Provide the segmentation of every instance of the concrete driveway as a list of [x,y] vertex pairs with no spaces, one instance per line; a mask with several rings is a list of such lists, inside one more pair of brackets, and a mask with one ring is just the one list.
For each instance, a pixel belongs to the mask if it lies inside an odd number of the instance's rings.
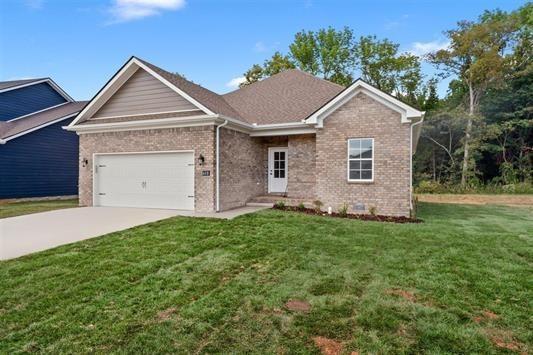
[[203,217],[231,219],[244,214],[253,213],[266,207],[244,207],[218,213],[201,213],[189,211],[135,208],[105,207],[83,207],[77,208],[65,209],[0,219],[0,260],[10,259],[36,252],[122,230],[175,216]]
[[133,227],[139,225],[179,215],[179,211],[173,210],[130,208],[87,207],[79,208],[65,209],[0,219],[0,260],[10,259],[35,252],[78,241]]

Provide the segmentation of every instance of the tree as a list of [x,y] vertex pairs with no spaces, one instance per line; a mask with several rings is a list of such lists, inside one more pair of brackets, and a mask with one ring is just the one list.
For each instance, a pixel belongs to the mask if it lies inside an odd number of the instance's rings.
[[461,185],[465,188],[471,168],[471,153],[470,148],[474,121],[479,118],[479,105],[481,97],[489,85],[493,85],[503,78],[507,69],[506,50],[515,28],[514,21],[509,21],[509,16],[501,11],[485,12],[478,22],[460,21],[456,29],[445,32],[450,41],[449,48],[440,50],[427,56],[429,61],[436,65],[446,75],[456,75],[464,84],[467,88],[468,100],[467,106],[468,110],[463,146],[463,160],[461,176]]
[[380,40],[375,36],[361,36],[355,48],[355,58],[357,65],[361,72],[362,79],[381,90],[388,93],[393,94],[413,105],[418,105],[421,93],[422,76],[420,62],[418,57],[408,53],[398,54],[399,44],[394,43],[387,39]]
[[295,68],[337,83],[345,86],[349,84],[353,81],[354,59],[353,54],[355,45],[352,30],[346,27],[340,31],[330,27],[326,29],[321,29],[316,32],[310,31],[303,31],[299,32],[295,35],[293,43],[289,47],[289,55],[284,55],[277,51],[270,59],[265,61],[262,66],[256,64],[249,70],[245,74],[246,82],[242,85],[246,85],[261,79],[278,73],[284,70]]
[[263,67],[263,75],[267,77],[271,76],[288,69],[294,69],[295,65],[288,55],[283,55],[279,52],[275,52],[271,59],[265,61]]
[[264,76],[263,68],[259,65],[258,64],[254,64],[249,70],[244,73],[245,81],[238,85],[241,87],[243,87],[250,84],[258,81],[262,79]]

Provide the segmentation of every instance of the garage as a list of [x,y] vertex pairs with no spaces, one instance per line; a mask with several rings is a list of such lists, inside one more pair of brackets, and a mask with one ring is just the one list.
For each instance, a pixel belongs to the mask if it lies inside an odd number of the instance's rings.
[[190,151],[174,152],[127,153],[113,154],[94,154],[94,206],[122,207],[131,207],[194,210],[194,153]]

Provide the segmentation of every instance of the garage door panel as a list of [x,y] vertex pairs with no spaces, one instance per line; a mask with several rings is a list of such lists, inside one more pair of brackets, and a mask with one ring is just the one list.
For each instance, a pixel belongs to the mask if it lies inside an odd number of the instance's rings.
[[138,207],[184,209],[194,210],[194,156],[192,152],[181,152],[179,153],[115,154],[97,156],[96,161],[97,168],[95,178],[97,193],[95,197],[95,204],[103,206]]

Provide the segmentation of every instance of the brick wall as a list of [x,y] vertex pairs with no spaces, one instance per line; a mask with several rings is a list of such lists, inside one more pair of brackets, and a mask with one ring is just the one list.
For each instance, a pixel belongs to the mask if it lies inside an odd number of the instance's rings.
[[260,139],[252,138],[247,134],[224,128],[221,128],[220,135],[220,209],[225,210],[245,205],[250,198],[263,194],[264,190],[266,176],[262,165],[263,155],[263,145]]
[[[87,206],[92,206],[92,165],[93,153],[133,152],[150,151],[195,150],[195,207],[197,211],[213,211],[215,207],[215,135],[214,126],[206,126],[204,127],[195,127],[115,132],[80,134],[80,159],[88,159],[89,163],[85,168],[80,165],[79,176],[79,191],[80,205]],[[202,167],[196,163],[201,153],[205,158],[205,163]],[[202,176],[202,170],[210,170],[211,174],[207,177]]]
[[[335,211],[345,202],[352,211],[354,203],[363,203],[367,212],[370,207],[375,207],[378,214],[408,216],[410,212],[410,125],[401,123],[400,114],[375,101],[368,96],[360,93],[329,116],[324,122],[324,128],[318,130],[316,137],[316,156],[317,198],[323,202],[325,207],[331,206]],[[347,138],[374,138],[374,183],[348,183],[347,178]]]
[[316,179],[315,158],[316,152],[315,135],[296,135],[288,137],[288,196],[295,198],[315,199],[316,187]]

